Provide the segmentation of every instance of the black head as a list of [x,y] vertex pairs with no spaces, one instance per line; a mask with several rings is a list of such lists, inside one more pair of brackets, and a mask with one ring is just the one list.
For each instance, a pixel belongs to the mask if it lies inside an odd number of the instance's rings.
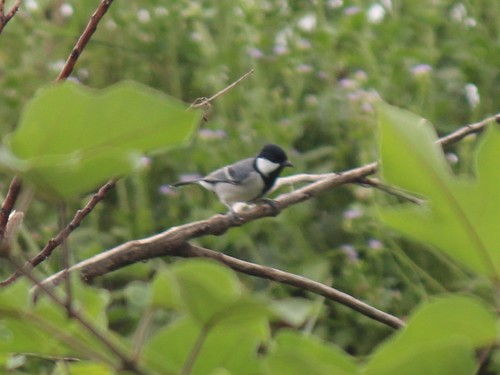
[[261,150],[257,157],[266,159],[274,163],[278,164],[282,166],[292,166],[292,163],[289,161],[285,152],[282,148],[274,144],[266,144]]

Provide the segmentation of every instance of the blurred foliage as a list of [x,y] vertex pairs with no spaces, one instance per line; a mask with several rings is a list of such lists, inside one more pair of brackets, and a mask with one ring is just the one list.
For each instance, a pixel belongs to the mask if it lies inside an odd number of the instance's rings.
[[[119,182],[116,188],[71,237],[70,246],[76,262],[122,242],[161,231],[172,226],[206,217],[225,208],[209,194],[195,187],[172,192],[166,185],[186,174],[205,173],[236,160],[253,155],[263,143],[272,141],[285,147],[296,167],[294,172],[321,173],[348,169],[377,159],[374,102],[380,98],[428,118],[440,134],[498,112],[500,51],[500,3],[496,0],[464,2],[449,0],[398,1],[338,0],[312,1],[258,0],[232,1],[150,0],[146,2],[114,2],[78,62],[71,78],[93,88],[104,88],[123,79],[135,80],[189,103],[200,97],[214,94],[254,67],[255,74],[215,102],[207,123],[203,123],[190,146],[147,156],[143,170]],[[420,302],[437,293],[465,290],[491,300],[490,282],[469,273],[441,254],[402,238],[381,225],[373,208],[375,202],[385,202],[389,198],[362,186],[345,186],[294,207],[275,218],[264,219],[232,230],[221,237],[199,239],[200,244],[241,258],[298,273],[333,286],[397,316],[404,317]],[[24,106],[40,87],[54,80],[96,6],[98,1],[27,0],[0,36],[0,133],[3,137],[14,130]],[[289,288],[241,276],[242,284],[264,296],[314,301],[300,328],[355,355],[368,355],[391,331],[348,309]],[[130,336],[143,315],[140,289],[160,263],[175,261],[167,259],[138,264],[94,281],[109,290],[113,299],[107,310],[112,330]],[[29,206],[18,246],[30,256],[40,249],[57,231],[57,215],[53,206],[26,191],[19,208]],[[468,175],[474,172],[471,156],[475,136],[445,150],[454,171]],[[48,275],[58,269],[61,262],[55,255],[39,269]],[[1,173],[0,192],[5,192],[12,175],[5,171]],[[75,211],[89,198],[69,202]],[[1,274],[7,276],[12,269],[1,264]],[[192,320],[177,329],[191,330]],[[159,341],[173,332],[158,332]]]

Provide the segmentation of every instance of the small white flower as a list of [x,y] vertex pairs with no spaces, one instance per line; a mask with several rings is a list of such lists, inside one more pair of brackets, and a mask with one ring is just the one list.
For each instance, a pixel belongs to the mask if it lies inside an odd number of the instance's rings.
[[68,18],[72,16],[74,12],[74,11],[73,7],[69,4],[67,3],[63,3],[60,8],[60,12],[63,17]]
[[39,8],[38,2],[35,0],[28,0],[25,5],[27,10],[30,11],[37,11]]
[[459,3],[452,8],[450,12],[450,16],[452,20],[456,21],[461,22],[464,20],[467,15],[467,11],[465,6],[463,3]]
[[113,19],[108,19],[105,24],[105,27],[109,30],[113,30],[117,29],[118,25],[116,23]]
[[477,86],[471,83],[469,83],[465,85],[465,95],[470,107],[473,108],[477,107],[478,104],[479,106],[480,101],[480,97],[479,92]]
[[451,152],[447,152],[445,156],[449,163],[453,165],[458,163],[459,159],[457,155],[457,154]]
[[65,61],[63,60],[55,60],[57,61],[50,62],[48,66],[50,70],[51,69],[53,71],[59,72],[63,67],[65,63]]
[[138,20],[142,23],[149,23],[151,19],[150,12],[146,9],[140,9],[137,14],[137,16]]
[[378,4],[374,4],[368,9],[367,16],[369,22],[374,23],[380,23],[383,19],[385,15],[386,11],[384,7],[382,5]]
[[477,22],[474,18],[470,17],[466,17],[463,22],[466,27],[472,28],[477,26]]
[[328,8],[333,9],[338,8],[342,6],[343,6],[343,0],[328,0],[327,5]]
[[169,13],[168,9],[166,7],[160,6],[155,8],[154,12],[157,17],[163,17],[168,15]]
[[393,10],[393,7],[392,0],[381,0],[381,4],[383,5],[386,10],[391,11]]
[[313,14],[309,14],[304,16],[298,21],[298,27],[303,31],[309,32],[313,31],[316,27],[317,21],[316,16]]

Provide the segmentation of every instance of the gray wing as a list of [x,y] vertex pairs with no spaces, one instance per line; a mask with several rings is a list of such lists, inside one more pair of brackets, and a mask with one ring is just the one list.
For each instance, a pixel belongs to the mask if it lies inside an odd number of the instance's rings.
[[252,172],[254,172],[254,158],[249,158],[240,161],[228,166],[219,169],[202,178],[202,182],[203,181],[210,183],[216,183],[221,182],[228,183],[236,185],[240,184],[250,177]]

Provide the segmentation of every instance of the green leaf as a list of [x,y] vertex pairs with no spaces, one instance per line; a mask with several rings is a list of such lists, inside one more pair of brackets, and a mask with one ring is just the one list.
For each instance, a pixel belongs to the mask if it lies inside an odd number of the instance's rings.
[[381,103],[379,109],[381,168],[384,180],[391,184],[422,195],[428,198],[428,204],[422,208],[406,205],[382,209],[382,216],[388,225],[415,239],[425,242],[436,247],[472,269],[492,277],[500,277],[500,231],[495,229],[500,208],[500,194],[497,187],[500,180],[499,169],[496,161],[500,159],[500,130],[492,127],[487,131],[477,156],[478,181],[457,177],[452,174],[439,145],[435,144],[436,137],[430,126],[422,119],[408,112]]
[[172,267],[172,271],[177,281],[182,301],[192,316],[201,323],[208,323],[215,318],[222,315],[223,311],[241,298],[243,294],[242,287],[235,273],[231,270],[215,262],[201,259],[195,259],[177,263]]
[[59,362],[55,371],[53,375],[64,375],[68,374],[75,375],[86,375],[90,374],[95,375],[112,375],[116,373],[110,368],[104,365],[91,362],[83,361],[81,362],[72,363],[70,362]]
[[471,298],[454,296],[440,298],[422,305],[409,320],[407,326],[386,342],[377,350],[366,367],[364,374],[369,375],[387,375],[406,374],[410,375],[427,374],[453,374],[464,375],[473,373],[477,365],[475,360],[474,349],[488,344],[494,341],[496,334],[496,317],[483,303]]
[[[207,331],[205,337],[201,339],[201,346],[200,351],[193,361],[192,375],[204,375],[216,370],[220,371],[224,369],[232,373],[242,375],[252,375],[258,373],[259,363],[257,353],[259,345],[268,336],[267,320],[256,316],[251,322],[247,320],[237,327],[225,324],[218,324]],[[156,332],[145,345],[143,358],[148,367],[162,373],[168,373],[179,374],[184,367],[203,329],[198,322],[189,318],[183,318]]]
[[161,373],[181,373],[195,347],[199,347],[199,352],[192,360],[193,374],[205,375],[213,371],[226,371],[243,375],[250,375],[258,373],[259,363],[257,353],[259,345],[269,337],[268,317],[271,313],[266,301],[253,297],[245,292],[234,271],[216,262],[202,259],[191,259],[174,264],[169,269],[158,272],[152,285],[153,294],[153,306],[171,309],[180,307],[185,309],[186,315],[163,329],[156,332],[145,345],[144,356],[147,364]]
[[0,163],[23,176],[46,194],[60,198],[83,193],[110,178],[131,172],[138,164],[141,153],[177,145],[187,140],[199,122],[200,114],[196,111],[186,111],[186,106],[150,88],[131,82],[123,82],[102,90],[93,90],[72,82],[65,82],[50,85],[40,90],[24,109],[19,126],[12,136],[6,139],[6,144],[0,153]]
[[[32,353],[41,355],[60,356],[76,356],[83,359],[91,359],[101,361],[108,364],[114,363],[114,355],[92,334],[74,319],[69,319],[65,308],[42,296],[34,307],[29,301],[29,285],[21,281],[11,286],[0,289],[0,360],[5,361],[9,353]],[[125,348],[125,344],[107,329],[107,320],[105,311],[109,298],[108,292],[84,286],[81,282],[74,281],[73,302],[76,309],[101,332],[121,348]]]
[[360,373],[353,359],[340,349],[317,338],[312,336],[305,336],[297,332],[286,330],[281,330],[277,336],[275,342],[275,346],[272,350],[267,359],[268,374],[272,375],[276,374],[299,375],[307,374],[310,375],[347,375]]
[[288,298],[286,299],[277,300],[272,302],[272,310],[276,316],[285,321],[286,323],[295,327],[298,327],[304,324],[314,310],[316,304],[312,301],[310,301],[300,298]]
[[178,308],[181,304],[179,287],[173,273],[170,269],[164,268],[157,272],[151,284],[151,295],[152,293],[151,302],[152,306],[157,307],[161,307],[165,309],[171,309]]

